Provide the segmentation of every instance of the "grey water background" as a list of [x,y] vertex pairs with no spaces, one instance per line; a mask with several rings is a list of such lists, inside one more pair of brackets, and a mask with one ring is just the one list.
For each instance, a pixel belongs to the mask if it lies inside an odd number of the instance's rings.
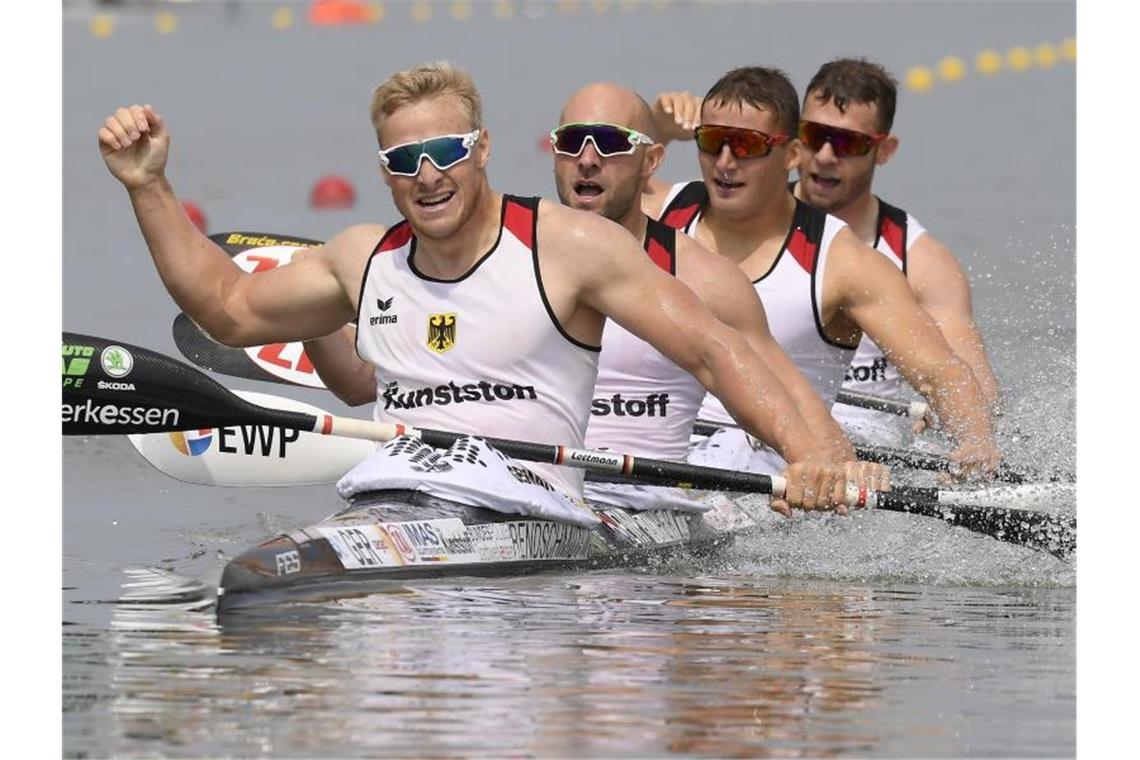
[[[129,567],[154,566],[214,584],[227,558],[277,532],[314,521],[337,505],[330,488],[214,489],[181,484],[152,471],[120,438],[63,441],[63,749],[68,756],[341,756],[364,755],[1066,756],[1075,753],[1075,567],[1070,563],[901,514],[799,518],[717,556],[618,573],[423,584],[361,599],[276,607],[217,623],[208,612],[165,610],[148,614],[116,605]],[[1066,3],[678,3],[579,3],[571,16],[554,3],[513,3],[513,18],[498,19],[484,3],[459,22],[439,3],[427,23],[413,22],[406,4],[389,3],[378,26],[319,28],[299,19],[289,30],[272,28],[273,3],[177,4],[178,29],[159,35],[152,10],[116,7],[114,34],[98,39],[88,29],[95,5],[64,4],[63,328],[123,340],[177,356],[169,331],[175,309],[153,270],[123,192],[105,170],[94,141],[98,126],[116,105],[150,101],[168,121],[173,139],[169,176],[179,193],[204,208],[212,231],[244,229],[324,238],[350,223],[395,219],[377,168],[367,110],[371,89],[392,71],[442,57],[468,67],[480,85],[493,146],[490,176],[499,190],[552,197],[550,158],[537,147],[567,95],[587,80],[615,79],[649,96],[666,89],[702,91],[727,68],[753,63],[781,66],[801,89],[820,63],[839,54],[868,54],[897,74],[957,54],[969,67],[965,79],[919,94],[902,88],[896,127],[903,146],[875,180],[880,196],[911,211],[961,258],[973,282],[975,311],[1006,395],[1001,437],[1010,460],[1072,470],[1075,454],[1075,67],[1071,62],[984,77],[971,70],[976,52],[1058,42],[1075,35],[1075,8]],[[351,211],[314,211],[306,205],[311,182],[330,172],[352,180],[359,196]],[[324,394],[226,379],[227,386],[295,396],[340,413],[349,411]],[[697,176],[691,145],[672,148],[661,175],[676,181]]]

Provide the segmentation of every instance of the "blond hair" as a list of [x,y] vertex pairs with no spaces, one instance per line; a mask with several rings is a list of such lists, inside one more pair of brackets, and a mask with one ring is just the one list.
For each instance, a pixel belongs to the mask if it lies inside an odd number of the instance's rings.
[[371,119],[378,136],[383,121],[401,107],[423,100],[444,95],[453,95],[459,99],[474,130],[483,128],[481,99],[470,74],[446,61],[437,61],[394,74],[374,89],[370,110]]

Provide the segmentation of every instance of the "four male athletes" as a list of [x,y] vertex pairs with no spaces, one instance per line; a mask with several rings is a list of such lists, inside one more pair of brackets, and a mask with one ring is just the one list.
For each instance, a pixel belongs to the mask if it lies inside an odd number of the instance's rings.
[[[170,134],[149,105],[117,109],[98,133],[106,164],[125,186],[161,277],[178,304],[213,336],[232,345],[317,338],[358,317],[357,351],[375,370],[376,417],[488,435],[580,445],[591,408],[589,443],[679,459],[700,398],[709,390],[711,411],[726,423],[732,417],[789,463],[789,504],[808,509],[842,505],[847,477],[874,486],[887,485],[880,468],[849,466],[851,446],[825,411],[862,332],[873,336],[909,381],[929,395],[959,447],[952,455],[967,470],[992,471],[998,458],[978,384],[910,294],[898,268],[863,244],[842,222],[795,200],[786,187],[798,146],[798,102],[780,73],[757,68],[732,71],[705,96],[696,133],[705,183],[667,189],[651,179],[664,150],[651,133],[670,120],[661,98],[656,116],[636,94],[614,85],[592,85],[569,99],[553,138],[558,195],[568,208],[493,192],[486,179],[491,137],[483,126],[479,97],[469,76],[447,64],[432,64],[396,74],[375,90],[372,112],[386,182],[404,219],[388,229],[371,224],[349,228],[292,266],[247,276],[186,220],[164,173]],[[581,475],[551,466],[527,465],[566,494],[581,494]],[[833,190],[834,167],[826,163],[835,143],[825,137],[819,184]],[[773,309],[763,282],[778,272]],[[604,340],[601,376],[595,389],[599,342]],[[637,209],[640,190],[643,202],[659,223]],[[827,98],[842,115],[842,94]],[[704,245],[672,229],[685,229]]]
[[[807,509],[841,506],[847,486],[844,469],[833,462],[833,451],[804,421],[783,385],[743,336],[718,320],[690,289],[655,265],[626,230],[601,216],[492,190],[486,175],[491,139],[482,122],[480,97],[468,74],[439,62],[396,73],[375,90],[371,108],[384,180],[403,219],[389,228],[359,224],[336,235],[319,250],[292,265],[254,275],[245,273],[188,221],[164,172],[171,138],[163,120],[149,104],[118,108],[99,131],[99,144],[108,169],[125,186],[157,270],[176,303],[211,335],[230,346],[309,339],[329,334],[356,316],[358,354],[377,369],[377,419],[483,435],[581,446],[592,402],[599,346],[607,316],[658,349],[718,397],[747,430],[776,446],[789,462],[787,503]],[[547,482],[570,497],[581,495],[581,472],[549,465],[527,464]]]

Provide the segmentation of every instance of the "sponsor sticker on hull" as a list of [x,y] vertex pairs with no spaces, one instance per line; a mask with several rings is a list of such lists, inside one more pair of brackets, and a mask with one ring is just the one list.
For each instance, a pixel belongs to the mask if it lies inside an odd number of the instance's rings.
[[364,569],[374,569],[402,564],[393,555],[380,529],[375,524],[363,524],[354,526],[316,527],[315,530],[326,539],[337,555],[342,565],[346,570]]
[[597,511],[598,516],[609,529],[636,546],[666,546],[685,542],[689,540],[691,534],[688,519],[684,514],[668,510],[654,510],[635,512],[618,509],[606,509]]
[[535,520],[486,524],[467,526],[467,533],[474,548],[484,562],[583,559],[587,557],[591,529],[574,525]]
[[591,531],[584,527],[538,520],[466,525],[458,518],[354,525],[319,526],[314,529],[329,542],[346,570],[375,569],[379,567],[549,560],[583,559],[587,557]]

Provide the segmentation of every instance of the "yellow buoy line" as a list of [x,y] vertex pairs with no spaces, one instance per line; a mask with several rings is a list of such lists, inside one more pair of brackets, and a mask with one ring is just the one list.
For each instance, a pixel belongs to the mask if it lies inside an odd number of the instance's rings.
[[[908,90],[919,93],[928,92],[937,85],[957,83],[973,73],[985,77],[1006,73],[1018,74],[1034,68],[1049,69],[1061,63],[1073,63],[1076,59],[1076,39],[1071,37],[1057,43],[1040,43],[1033,47],[1015,46],[1003,52],[991,49],[984,50],[974,55],[972,68],[963,58],[951,55],[942,58],[932,67],[920,65],[907,69],[902,82]],[[548,8],[555,14],[570,16],[582,13],[604,14],[612,12],[627,14],[643,10],[660,11],[668,7],[673,0],[555,0],[549,3],[536,0],[494,0],[489,3],[479,3],[472,0],[452,0],[445,2],[416,1],[409,3],[388,2],[388,6],[401,10],[411,22],[421,24],[444,17],[456,22],[463,22],[489,7],[492,17],[505,21],[520,15],[531,19],[546,15]],[[356,19],[357,23],[379,24],[390,16],[386,4],[381,2],[359,2],[361,13]],[[297,23],[296,6],[282,5],[273,9],[269,18],[271,27],[282,32],[291,28]],[[116,28],[115,16],[102,11],[92,17],[89,26],[92,35],[99,38],[112,37]],[[170,35],[178,29],[179,19],[172,11],[162,10],[154,15],[154,28],[159,34]],[[737,4],[735,0],[703,0],[694,5],[707,8]]]
[[[1042,43],[1033,47],[1015,46],[1004,52],[988,49],[977,53],[973,61],[973,69],[978,75],[989,77],[1005,72],[1021,73],[1034,68],[1049,69],[1063,62],[1074,62],[1076,58],[1076,38],[1068,38],[1058,44]],[[970,71],[965,61],[957,56],[948,56],[941,59],[934,68],[923,66],[912,67],[905,72],[904,83],[909,90],[924,94],[939,83],[948,84],[957,82],[967,77]]]

